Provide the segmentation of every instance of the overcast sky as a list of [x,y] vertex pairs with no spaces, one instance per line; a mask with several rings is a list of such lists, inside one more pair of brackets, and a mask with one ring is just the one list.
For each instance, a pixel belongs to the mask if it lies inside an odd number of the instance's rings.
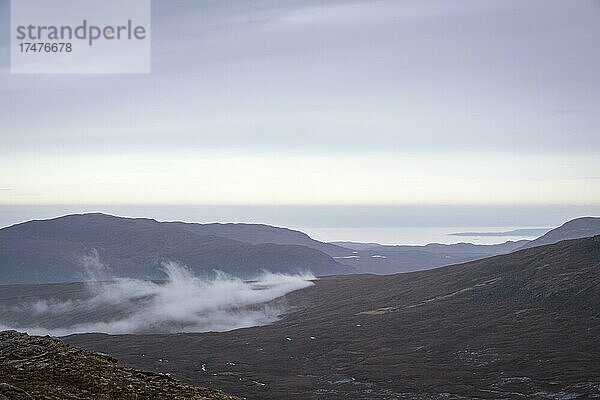
[[[7,30],[3,29],[0,80],[0,204],[295,204],[430,205],[443,204],[600,206],[600,2],[589,0],[405,0],[361,1],[269,0],[153,1],[151,75],[13,75],[9,74]],[[3,25],[7,24],[8,0],[0,0]]]

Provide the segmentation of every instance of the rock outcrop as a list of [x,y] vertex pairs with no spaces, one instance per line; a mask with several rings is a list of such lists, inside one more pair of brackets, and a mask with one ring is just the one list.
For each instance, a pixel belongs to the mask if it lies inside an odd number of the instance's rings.
[[98,353],[93,353],[68,345],[57,339],[49,337],[36,337],[14,331],[0,332],[0,400],[88,400],[170,399],[195,400],[232,400],[236,399],[216,390],[191,386],[180,382],[167,375],[141,371],[120,366],[114,358]]

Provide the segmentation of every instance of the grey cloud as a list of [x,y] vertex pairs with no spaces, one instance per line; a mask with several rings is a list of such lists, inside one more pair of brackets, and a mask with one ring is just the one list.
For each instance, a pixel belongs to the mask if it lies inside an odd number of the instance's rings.
[[[600,52],[595,39],[600,35],[599,8],[591,2],[539,1],[373,1],[284,1],[153,1],[153,74],[149,76],[0,76],[0,107],[11,112],[0,115],[0,124],[13,134],[1,134],[0,144],[13,149],[30,147],[33,141],[41,147],[112,149],[157,147],[210,149],[245,148],[251,151],[281,149],[355,151],[400,151],[410,149],[434,149],[561,151],[566,150],[587,151],[600,145],[598,114],[600,110]],[[25,110],[36,110],[36,119],[26,118]],[[575,114],[555,110],[579,110]]]

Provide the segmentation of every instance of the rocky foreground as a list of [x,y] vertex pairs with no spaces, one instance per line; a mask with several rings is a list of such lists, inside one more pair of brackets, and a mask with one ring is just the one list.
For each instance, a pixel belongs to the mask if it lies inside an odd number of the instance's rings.
[[68,400],[73,399],[82,400],[175,399],[198,400],[232,400],[236,399],[216,390],[191,386],[181,383],[167,375],[141,371],[120,366],[115,359],[105,355],[86,351],[66,344],[59,340],[49,337],[36,337],[14,331],[0,332],[0,400]]

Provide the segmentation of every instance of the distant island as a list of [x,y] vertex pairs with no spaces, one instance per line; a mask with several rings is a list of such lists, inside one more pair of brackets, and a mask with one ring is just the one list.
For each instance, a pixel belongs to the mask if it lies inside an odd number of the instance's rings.
[[450,236],[473,237],[505,237],[514,236],[535,237],[540,236],[545,234],[553,228],[528,228],[524,229],[517,229],[508,231],[490,232],[459,232],[447,234]]

